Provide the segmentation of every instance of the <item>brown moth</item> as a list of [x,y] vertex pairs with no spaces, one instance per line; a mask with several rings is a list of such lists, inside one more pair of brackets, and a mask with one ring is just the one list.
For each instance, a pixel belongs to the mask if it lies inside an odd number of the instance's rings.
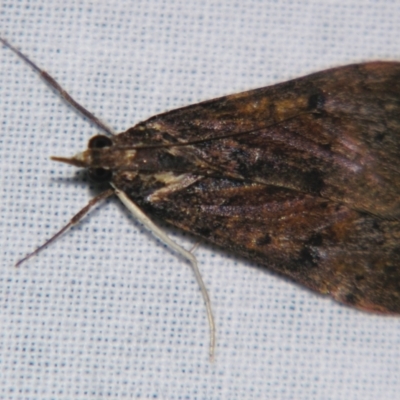
[[[109,181],[111,189],[94,200],[72,220],[68,226],[76,222],[96,201],[115,193],[132,212],[162,219],[173,225],[285,275],[317,292],[331,295],[335,300],[363,310],[384,313],[400,313],[400,156],[400,62],[370,62],[331,69],[272,86],[219,98],[161,114],[142,122],[122,133],[110,137],[99,135],[91,139],[87,150],[71,158],[57,157],[53,159],[87,169],[94,179]],[[76,104],[51,77],[33,65],[38,72],[71,103]],[[111,131],[79,105],[78,109],[104,130]],[[210,326],[213,334],[212,314],[209,307]],[[18,50],[11,48],[16,52],[33,66]]]

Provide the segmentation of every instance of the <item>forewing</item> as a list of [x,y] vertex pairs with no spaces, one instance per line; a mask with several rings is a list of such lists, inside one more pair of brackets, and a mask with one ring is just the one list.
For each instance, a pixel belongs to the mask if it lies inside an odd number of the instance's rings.
[[366,212],[386,218],[398,218],[400,214],[400,181],[397,177],[400,170],[400,63],[375,62],[332,69],[277,85],[208,101],[156,116],[130,129],[119,137],[119,145],[167,145],[166,152],[172,157],[189,160],[197,167],[197,172],[204,175],[240,179],[292,189],[347,204],[349,208]]
[[112,151],[133,148],[134,162],[121,169],[113,169],[113,185],[124,192],[150,215],[155,215],[174,225],[277,271],[321,293],[329,293],[337,300],[367,310],[400,313],[400,180],[398,176],[400,169],[400,63],[377,62],[337,68],[274,86],[212,100],[156,116],[115,137]]
[[400,262],[400,223],[396,221],[384,221],[370,215],[352,210],[345,206],[290,190],[262,185],[239,183],[234,181],[204,178],[185,188],[139,199],[137,193],[127,194],[150,214],[158,216],[176,226],[281,273],[321,293],[329,293],[337,300],[359,308],[388,313],[400,313],[400,274],[398,266]]

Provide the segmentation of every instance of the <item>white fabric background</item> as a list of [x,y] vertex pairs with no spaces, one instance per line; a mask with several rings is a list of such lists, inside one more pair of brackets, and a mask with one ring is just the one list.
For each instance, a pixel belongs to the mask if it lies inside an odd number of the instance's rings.
[[[98,191],[87,183],[84,173],[49,160],[50,155],[71,155],[84,149],[96,129],[61,102],[25,64],[4,47],[0,48],[0,177],[1,181],[0,220],[1,260],[0,283],[0,397],[6,399],[93,399],[98,398],[223,399],[400,399],[400,319],[365,314],[342,306],[203,243],[196,252],[213,305],[217,327],[217,350],[215,364],[208,363],[208,327],[201,295],[188,265],[162,246],[133,221],[116,199],[109,201],[43,253],[16,270],[12,265],[58,229]],[[55,77],[79,102],[120,131],[156,113],[219,96],[275,83],[333,66],[374,59],[400,59],[400,1],[383,1],[228,1],[154,1],[2,0],[0,10],[0,33]],[[196,240],[169,229],[168,233],[189,248]]]

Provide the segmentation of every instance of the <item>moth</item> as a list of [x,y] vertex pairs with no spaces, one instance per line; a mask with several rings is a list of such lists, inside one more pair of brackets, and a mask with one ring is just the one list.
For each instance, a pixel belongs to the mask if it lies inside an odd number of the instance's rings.
[[[114,194],[162,240],[192,263],[207,307],[211,333],[211,354],[214,346],[214,324],[209,299],[197,267],[194,256],[174,243],[153,224],[152,218],[159,219],[286,276],[318,293],[329,294],[337,301],[363,310],[387,314],[400,314],[400,62],[371,62],[334,68],[272,86],[223,97],[160,114],[116,135],[103,123],[72,99],[57,82],[3,39],[1,41],[27,62],[65,99],[109,135],[97,135],[90,140],[87,149],[72,157],[52,157],[57,161],[87,169],[94,180],[109,182],[111,188],[94,199],[72,219],[70,223],[44,245],[49,243],[82,217],[95,203]],[[38,252],[43,246],[24,259]]]

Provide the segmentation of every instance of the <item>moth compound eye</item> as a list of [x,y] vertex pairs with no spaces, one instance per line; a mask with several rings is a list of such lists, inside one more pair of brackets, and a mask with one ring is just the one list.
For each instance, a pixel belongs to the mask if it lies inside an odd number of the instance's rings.
[[100,168],[97,168],[93,169],[89,169],[89,171],[88,171],[90,179],[96,182],[105,182],[111,180],[112,176],[112,171],[108,169]]
[[103,135],[96,135],[89,140],[88,147],[90,149],[97,148],[111,147],[113,143],[112,144],[112,140],[108,137]]

